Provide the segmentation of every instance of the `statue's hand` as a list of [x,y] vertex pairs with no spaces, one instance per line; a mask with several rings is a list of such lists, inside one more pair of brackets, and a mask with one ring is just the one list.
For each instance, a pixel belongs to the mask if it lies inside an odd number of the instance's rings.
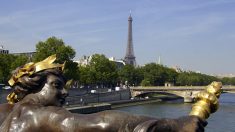
[[195,116],[183,116],[185,117],[181,117],[177,119],[176,120],[178,128],[179,131],[186,132],[204,132],[204,128],[207,124],[207,121],[204,120]]

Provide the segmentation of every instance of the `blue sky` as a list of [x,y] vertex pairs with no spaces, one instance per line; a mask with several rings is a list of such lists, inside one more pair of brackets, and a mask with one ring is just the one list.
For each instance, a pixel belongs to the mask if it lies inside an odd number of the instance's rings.
[[118,59],[122,59],[125,55],[127,40],[127,19],[131,9],[133,20],[133,37],[134,51],[137,63],[141,65],[152,62],[157,62],[160,55],[163,64],[169,66],[178,66],[184,69],[196,71],[200,71],[207,74],[235,74],[235,63],[234,59],[235,53],[235,0],[1,0],[0,9],[0,45],[2,45],[11,52],[24,52],[35,51],[35,45],[40,41],[44,41],[49,37],[54,36],[63,39],[66,44],[72,46],[76,52],[75,60],[79,58],[83,55],[90,55],[96,53],[104,54],[108,57],[113,56]]

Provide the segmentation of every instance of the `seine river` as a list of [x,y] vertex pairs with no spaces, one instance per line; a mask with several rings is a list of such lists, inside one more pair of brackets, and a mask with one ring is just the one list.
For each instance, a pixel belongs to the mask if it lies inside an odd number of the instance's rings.
[[[141,115],[145,115],[160,118],[176,118],[182,116],[188,115],[188,114],[191,110],[191,104],[185,103],[180,102],[182,101],[176,101],[172,102],[165,102],[148,104],[133,106],[118,108],[117,109],[117,110],[124,111]],[[218,111],[210,116],[208,120],[208,124],[205,128],[206,132],[235,132],[235,94],[222,94],[220,98],[220,107]]]

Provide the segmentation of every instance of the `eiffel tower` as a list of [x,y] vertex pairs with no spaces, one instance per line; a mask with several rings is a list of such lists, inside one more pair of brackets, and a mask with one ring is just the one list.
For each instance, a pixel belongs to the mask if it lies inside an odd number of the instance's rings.
[[128,18],[128,36],[127,45],[126,54],[124,60],[126,64],[130,64],[131,65],[136,66],[136,62],[134,54],[133,44],[132,33],[132,21],[131,12],[130,15]]

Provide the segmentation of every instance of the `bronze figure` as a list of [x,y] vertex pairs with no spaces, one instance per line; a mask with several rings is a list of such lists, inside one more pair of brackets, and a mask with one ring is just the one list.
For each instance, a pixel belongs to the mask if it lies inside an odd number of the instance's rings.
[[206,122],[195,116],[187,116],[176,119],[158,119],[150,117],[134,115],[128,113],[110,110],[92,114],[85,114],[87,115],[72,113],[61,107],[64,102],[67,95],[67,89],[64,88],[66,81],[62,73],[63,65],[53,63],[56,57],[52,57],[43,62],[33,63],[24,66],[18,69],[12,77],[9,83],[14,87],[14,90],[8,97],[9,104],[4,104],[0,105],[0,132],[29,132],[33,131],[48,132],[134,132],[151,132],[155,131],[160,132],[203,132]]

